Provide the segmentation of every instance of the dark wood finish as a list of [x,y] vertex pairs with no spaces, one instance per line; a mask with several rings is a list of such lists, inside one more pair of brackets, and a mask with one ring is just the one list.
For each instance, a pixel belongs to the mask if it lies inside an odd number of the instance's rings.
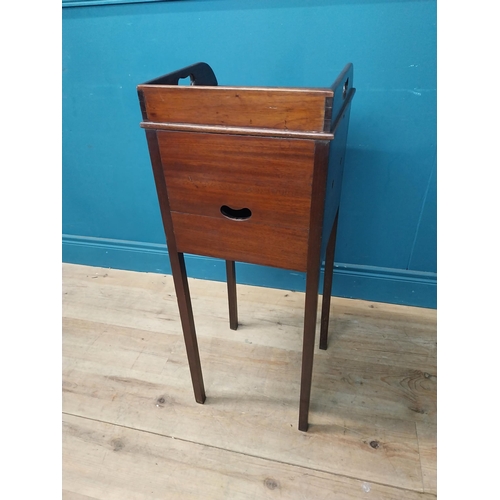
[[192,71],[187,68],[139,86],[138,90],[143,118],[141,125],[146,130],[170,257],[196,400],[203,403],[205,397],[183,252],[225,259],[226,263],[230,329],[238,326],[236,291],[235,261],[239,261],[306,272],[306,285],[302,364],[298,429],[307,432],[314,352],[320,267],[322,256],[326,254],[320,346],[326,349],[338,211],[351,99],[354,94],[352,65],[348,64],[329,89],[295,89],[164,85]]
[[308,230],[290,227],[281,227],[255,223],[251,219],[243,221],[235,221],[224,218],[209,217],[176,212],[172,212],[172,217],[178,250],[182,252],[244,262],[300,271],[306,271],[307,265]]
[[220,208],[223,204],[235,208],[248,208],[252,211],[251,222],[257,224],[291,227],[308,230],[314,157],[314,140],[279,140],[272,138],[237,136],[217,134],[178,132],[158,132],[161,154],[171,211],[221,218]]
[[198,403],[203,404],[206,398],[203,380],[197,340],[194,321],[191,301],[183,252],[175,253],[171,254],[169,249],[169,252],[176,293],[187,354],[195,397],[195,399]]
[[189,77],[191,85],[216,86],[218,85],[216,77],[211,67],[207,63],[200,62],[175,71],[154,79],[146,83],[149,85],[178,85],[179,80]]
[[236,280],[235,261],[226,261],[226,267],[227,287],[228,295],[229,317],[230,328],[237,331],[238,324],[237,301]]
[[329,142],[316,142],[316,150],[314,166],[314,174],[311,199],[312,203],[310,217],[310,227],[307,264],[306,287],[303,342],[301,382],[298,429],[302,431],[307,431],[311,386],[315,337],[320,267],[321,237],[323,218],[324,200],[328,161]]
[[305,132],[290,130],[263,128],[243,127],[212,125],[197,125],[181,123],[160,123],[145,121],[140,124],[142,128],[158,130],[171,130],[191,132],[200,132],[252,136],[260,136],[280,138],[297,138],[319,140],[332,140],[335,136],[330,132],[317,132],[311,131]]
[[325,117],[326,99],[334,95],[330,89],[289,89],[273,88],[205,87],[148,85],[141,85],[137,88],[143,92],[148,122],[181,123],[243,127],[267,128],[300,131],[325,131]]
[[331,86],[331,90],[333,91],[332,116],[332,120],[329,129],[325,128],[325,131],[328,130],[335,134],[337,128],[344,116],[343,116],[351,101],[354,95],[355,91],[353,87],[353,68],[352,64],[347,64]]
[[[330,128],[334,137],[330,144],[328,175],[326,186],[325,205],[323,227],[323,239],[321,259],[325,259],[326,246],[333,227],[335,217],[339,208],[344,166],[350,110],[350,104],[355,92],[352,87],[353,75],[352,65],[347,65],[332,86],[334,92],[333,105],[333,118],[331,122]],[[344,87],[347,82],[346,93],[344,97]]]
[[183,254],[178,252],[175,239],[164,176],[160,157],[156,132],[152,131],[146,131],[148,145],[159,202],[167,243],[178,304],[192,382],[196,402],[203,404],[206,399],[194,321],[185,265]]
[[332,230],[329,237],[326,252],[322,301],[321,325],[320,330],[320,337],[319,348],[325,350],[327,349],[328,339],[328,333],[332,286],[336,238],[338,222],[338,209],[337,211]]

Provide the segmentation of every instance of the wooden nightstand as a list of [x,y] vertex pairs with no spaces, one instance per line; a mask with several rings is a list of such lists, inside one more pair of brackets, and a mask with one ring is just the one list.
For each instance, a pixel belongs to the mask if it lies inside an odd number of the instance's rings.
[[[199,63],[137,86],[147,139],[165,232],[196,402],[202,403],[206,400],[184,259],[184,252],[226,260],[230,328],[237,329],[236,279],[234,262],[238,261],[306,272],[306,290],[299,420],[298,429],[307,431],[313,361],[320,266],[324,259],[325,265],[320,340],[320,348],[326,349],[327,341],[334,254],[343,168],[351,102],[354,93],[352,64],[347,65],[330,88],[220,87],[211,68],[206,63]],[[178,79],[190,77],[192,86],[178,86]]]

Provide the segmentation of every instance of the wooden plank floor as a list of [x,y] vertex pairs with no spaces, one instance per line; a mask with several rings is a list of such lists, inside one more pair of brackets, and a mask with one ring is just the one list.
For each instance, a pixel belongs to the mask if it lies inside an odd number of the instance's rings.
[[202,406],[194,401],[171,276],[63,264],[63,499],[68,499],[291,499],[430,499],[436,497],[436,311],[333,297],[328,351],[315,350],[309,432],[297,431],[304,293],[238,285],[239,330],[229,330],[225,283],[189,279],[208,401]]

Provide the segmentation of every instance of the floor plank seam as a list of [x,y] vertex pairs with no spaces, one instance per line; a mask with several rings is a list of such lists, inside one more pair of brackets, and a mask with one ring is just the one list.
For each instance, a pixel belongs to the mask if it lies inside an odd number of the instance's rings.
[[[193,306],[198,325],[201,361],[207,364],[209,387],[218,389],[210,408],[200,409],[186,393],[190,387],[182,332],[172,277],[63,264],[63,337],[62,406],[63,472],[67,473],[64,487],[93,494],[96,498],[120,499],[130,486],[143,500],[163,497],[165,489],[178,492],[178,497],[219,499],[223,488],[228,498],[254,498],[287,493],[292,499],[334,497],[363,500],[370,491],[375,498],[435,500],[437,496],[436,389],[436,311],[332,297],[334,348],[325,351],[314,349],[313,392],[314,423],[308,433],[299,432],[292,416],[292,391],[299,392],[296,365],[300,367],[304,294],[240,285],[241,314],[246,320],[235,333],[228,327],[226,282],[193,281]],[[237,378],[231,386],[221,388],[227,377]],[[275,419],[276,412],[284,410],[286,420]],[[249,397],[242,407],[239,401],[242,393]],[[181,467],[182,479],[173,474]],[[317,298],[320,315],[322,297]],[[155,408],[169,407],[162,413]]]
[[[157,436],[167,438],[169,438],[187,443],[203,446],[256,459],[264,460],[278,464],[305,469],[314,472],[318,472],[334,476],[358,481],[367,482],[376,485],[414,493],[420,493],[431,496],[438,497],[434,494],[425,492],[423,486],[423,475],[422,478],[422,490],[407,488],[348,475],[310,467],[265,457],[228,449],[209,444],[202,443],[182,438],[147,430],[132,427],[116,423],[84,416],[63,411],[61,414],[114,426],[130,430]],[[419,460],[421,466],[420,457]]]

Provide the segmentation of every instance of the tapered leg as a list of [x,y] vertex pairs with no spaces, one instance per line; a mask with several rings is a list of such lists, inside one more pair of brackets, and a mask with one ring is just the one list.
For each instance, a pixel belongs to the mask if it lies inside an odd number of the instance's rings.
[[198,403],[203,404],[206,400],[198,347],[194,321],[190,295],[184,258],[183,253],[170,254],[170,259],[181,321],[188,360],[193,387],[195,399]]
[[183,253],[178,252],[175,238],[163,168],[161,158],[157,134],[155,130],[146,130],[146,134],[154,175],[162,219],[166,237],[172,272],[185,343],[195,398],[197,402],[202,404],[206,399],[195,329],[194,320]]
[[298,428],[302,431],[307,431],[308,427],[308,418],[310,399],[312,376],[316,324],[319,280],[319,265],[314,270],[307,273],[304,324],[302,363],[299,415],[299,423]]
[[228,294],[229,316],[230,328],[237,331],[238,324],[237,301],[236,286],[235,263],[234,261],[226,261],[226,265],[227,287]]
[[324,283],[323,287],[321,320],[320,339],[319,345],[320,349],[326,350],[328,342],[328,333],[332,284],[335,248],[338,218],[338,210],[337,212],[327,246],[325,260]]

